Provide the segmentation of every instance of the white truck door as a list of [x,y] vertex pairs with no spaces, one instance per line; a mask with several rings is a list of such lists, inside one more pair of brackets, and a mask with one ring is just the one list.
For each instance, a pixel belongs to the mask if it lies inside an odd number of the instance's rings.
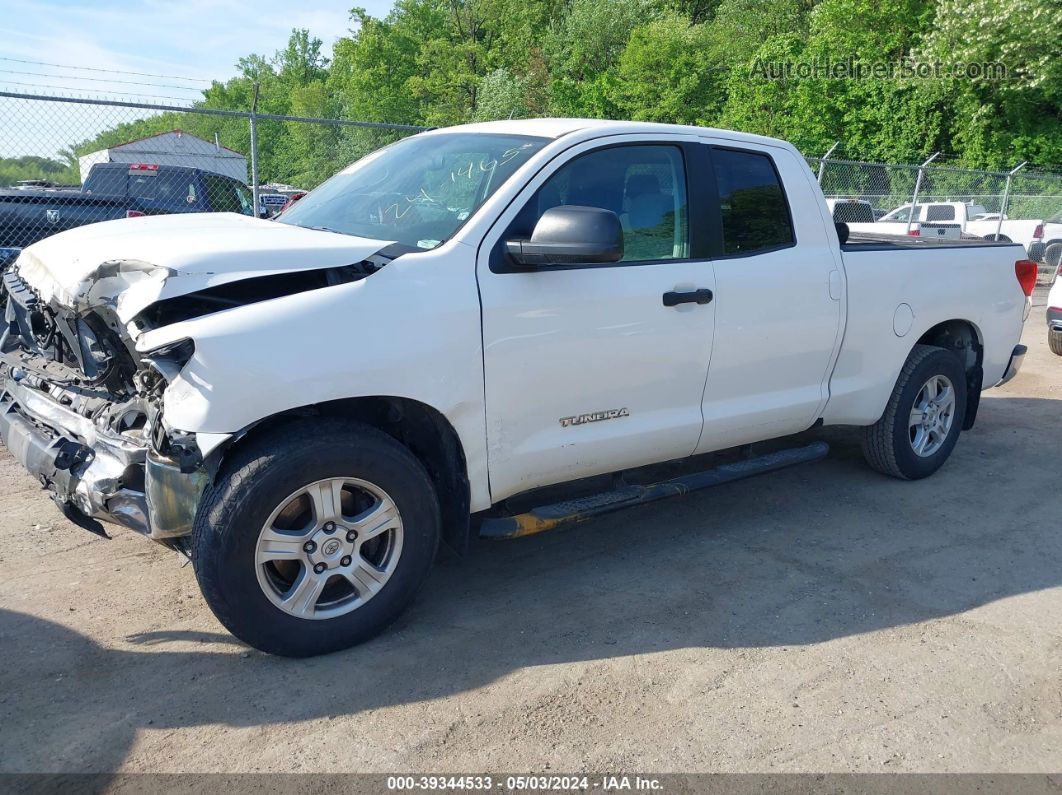
[[844,272],[835,238],[828,235],[818,191],[805,164],[786,148],[711,141],[712,182],[717,186],[719,238],[713,253],[716,278],[714,347],[703,401],[704,429],[696,452],[705,452],[800,431],[812,426],[828,397],[828,380],[840,342],[845,296]]
[[[494,501],[531,488],[692,454],[701,430],[701,400],[712,345],[714,276],[700,229],[691,230],[690,152],[705,157],[693,136],[617,136],[572,147],[540,171],[492,226],[479,249],[477,273],[481,295],[489,474]],[[507,256],[505,240],[529,238],[543,211],[561,205],[592,206],[614,211],[622,222],[625,254],[621,263],[520,267]]]

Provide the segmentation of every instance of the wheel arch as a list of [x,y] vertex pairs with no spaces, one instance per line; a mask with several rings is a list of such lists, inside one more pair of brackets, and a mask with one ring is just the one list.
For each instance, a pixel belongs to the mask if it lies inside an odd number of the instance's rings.
[[233,436],[228,443],[211,452],[206,463],[213,476],[224,464],[224,459],[236,450],[290,422],[307,417],[332,417],[350,419],[370,426],[385,433],[406,447],[424,464],[435,486],[442,514],[443,541],[458,555],[465,555],[470,539],[470,488],[466,457],[459,435],[446,417],[431,405],[409,398],[393,396],[369,396],[334,400],[290,409],[259,420]]
[[965,416],[962,429],[967,431],[973,427],[979,406],[983,380],[983,359],[984,353],[982,332],[976,324],[966,319],[950,319],[938,323],[929,328],[918,338],[914,344],[930,345],[946,349],[956,354],[962,363],[967,377],[967,396]]

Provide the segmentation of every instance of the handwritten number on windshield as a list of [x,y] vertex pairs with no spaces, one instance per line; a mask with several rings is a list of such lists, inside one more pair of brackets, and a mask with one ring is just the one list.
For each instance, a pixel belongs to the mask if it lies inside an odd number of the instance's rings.
[[[481,157],[478,163],[472,159],[451,171],[450,176],[451,182],[456,184],[459,176],[471,180],[479,173],[491,174],[500,166],[504,166],[532,145],[526,144],[508,149],[502,155],[500,159],[495,159],[488,156]],[[379,223],[387,223],[391,216],[396,222],[404,217],[415,205],[432,204],[439,204],[438,200],[429,195],[424,187],[421,187],[415,195],[403,197],[406,203],[404,208],[397,202],[386,207],[378,206],[377,211]]]
[[[487,173],[492,172],[500,165],[505,165],[512,160],[521,154],[522,151],[530,146],[530,144],[526,144],[520,147],[514,147],[507,150],[503,153],[500,160],[481,158],[478,164],[478,168],[479,172]],[[471,180],[477,164],[470,160],[467,164],[451,171],[451,181],[456,182],[458,177],[465,177]]]

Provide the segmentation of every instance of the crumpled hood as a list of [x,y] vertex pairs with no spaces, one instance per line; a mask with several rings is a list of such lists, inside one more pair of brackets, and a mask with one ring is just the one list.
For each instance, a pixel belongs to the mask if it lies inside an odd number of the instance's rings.
[[231,213],[195,213],[143,217],[90,224],[51,236],[26,248],[16,261],[20,278],[39,293],[43,300],[81,311],[99,305],[112,305],[123,324],[156,301],[239,280],[280,273],[315,270],[358,263],[387,246],[387,242],[310,229]]

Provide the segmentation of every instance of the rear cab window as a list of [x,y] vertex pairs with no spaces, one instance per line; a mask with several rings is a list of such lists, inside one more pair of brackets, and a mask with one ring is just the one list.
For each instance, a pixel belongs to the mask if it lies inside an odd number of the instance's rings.
[[144,177],[142,182],[131,176],[131,191],[136,187],[138,197],[152,200],[169,208],[178,210],[196,203],[197,194],[195,184],[195,172],[191,170],[161,167],[156,178]]
[[873,211],[870,204],[864,202],[843,200],[838,200],[833,209],[832,215],[835,222],[840,223],[870,223],[874,222]]
[[926,222],[943,221],[951,221],[955,220],[955,206],[948,204],[932,204],[927,206],[925,217]]
[[91,195],[108,196],[125,196],[127,188],[127,167],[94,167],[90,172],[84,186],[84,192]]
[[129,172],[127,194],[132,197],[153,200],[159,197],[159,182],[166,180],[166,175],[160,176],[158,172],[152,173]]
[[249,215],[253,215],[253,201],[249,194],[240,184],[233,180],[219,175],[204,173],[202,177],[205,192],[212,210],[219,212],[231,212]]

